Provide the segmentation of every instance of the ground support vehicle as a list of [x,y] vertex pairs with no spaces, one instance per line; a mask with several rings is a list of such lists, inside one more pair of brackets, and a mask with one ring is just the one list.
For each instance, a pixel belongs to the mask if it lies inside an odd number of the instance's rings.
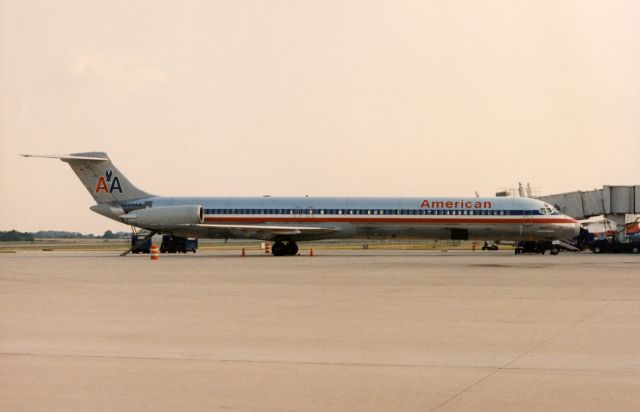
[[549,250],[553,255],[557,255],[560,251],[560,247],[552,241],[520,241],[517,242],[514,250],[516,254],[530,253],[534,253],[545,254]]
[[640,253],[640,240],[634,240],[626,242],[620,242],[610,239],[600,239],[592,242],[589,248],[594,253],[632,253],[636,254]]
[[194,238],[190,238],[180,237],[169,235],[163,235],[160,250],[161,253],[186,253],[190,251],[196,253],[198,246],[198,240]]
[[152,244],[152,240],[150,238],[145,240],[140,236],[134,234],[131,238],[131,252],[137,254],[141,253],[148,254],[150,253],[150,249]]
[[482,250],[497,250],[499,249],[497,244],[495,242],[491,241],[485,241],[482,247]]

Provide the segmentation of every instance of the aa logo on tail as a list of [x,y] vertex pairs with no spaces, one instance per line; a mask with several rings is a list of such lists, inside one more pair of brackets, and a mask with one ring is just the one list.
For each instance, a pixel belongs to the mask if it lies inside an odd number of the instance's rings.
[[106,193],[113,193],[114,189],[122,193],[122,190],[118,176],[113,176],[112,170],[107,169],[104,176],[99,176],[99,178],[95,190],[96,195],[101,192]]

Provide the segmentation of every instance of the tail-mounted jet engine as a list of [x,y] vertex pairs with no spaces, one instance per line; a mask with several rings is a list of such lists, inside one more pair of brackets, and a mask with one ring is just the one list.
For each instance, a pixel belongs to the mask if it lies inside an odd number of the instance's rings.
[[130,213],[120,216],[124,223],[141,227],[150,228],[160,228],[170,226],[190,224],[201,224],[204,220],[204,212],[202,206],[194,205],[185,205],[183,206],[177,206],[155,207],[136,210]]

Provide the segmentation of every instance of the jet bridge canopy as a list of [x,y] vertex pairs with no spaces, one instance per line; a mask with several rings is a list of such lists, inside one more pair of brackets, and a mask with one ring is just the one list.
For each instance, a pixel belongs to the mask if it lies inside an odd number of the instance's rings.
[[599,190],[585,191],[579,191],[538,197],[538,199],[544,201],[557,207],[562,213],[579,220],[602,215],[617,215],[640,214],[640,185],[632,186],[610,186],[608,185]]

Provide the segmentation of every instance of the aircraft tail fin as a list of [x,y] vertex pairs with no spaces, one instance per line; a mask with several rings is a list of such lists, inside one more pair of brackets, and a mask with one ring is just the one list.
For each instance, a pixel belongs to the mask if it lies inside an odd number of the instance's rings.
[[22,156],[29,157],[57,158],[69,164],[72,169],[98,204],[118,204],[127,201],[146,198],[154,196],[139,189],[130,182],[116,167],[111,161],[106,153],[102,152],[86,152],[61,155],[35,155],[23,154]]

